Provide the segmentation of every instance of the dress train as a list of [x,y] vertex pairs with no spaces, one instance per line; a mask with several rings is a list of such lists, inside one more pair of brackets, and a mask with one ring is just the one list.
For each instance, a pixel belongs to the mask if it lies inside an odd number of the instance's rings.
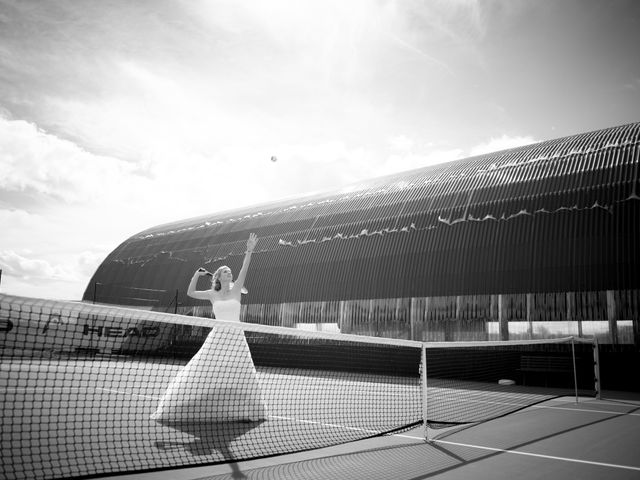
[[173,422],[180,423],[239,421],[258,421],[266,419],[266,409],[261,397],[261,392],[251,354],[243,331],[223,326],[215,326],[211,331],[200,349],[188,363],[171,382],[151,418],[157,421],[169,423]]

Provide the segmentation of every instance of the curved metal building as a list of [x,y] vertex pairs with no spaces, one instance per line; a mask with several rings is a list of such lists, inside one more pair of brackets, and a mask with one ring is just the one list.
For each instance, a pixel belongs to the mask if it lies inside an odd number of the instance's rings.
[[246,282],[249,293],[243,300],[243,319],[251,322],[294,326],[299,324],[332,325],[345,332],[426,340],[454,340],[488,338],[530,338],[558,333],[597,334],[604,342],[640,344],[639,322],[640,300],[640,183],[640,122],[553,140],[364,181],[341,190],[218,213],[154,227],[128,238],[103,261],[88,285],[82,300],[209,316],[210,307],[185,295],[192,273],[200,266],[212,270],[225,263],[238,272],[250,231],[260,238]]

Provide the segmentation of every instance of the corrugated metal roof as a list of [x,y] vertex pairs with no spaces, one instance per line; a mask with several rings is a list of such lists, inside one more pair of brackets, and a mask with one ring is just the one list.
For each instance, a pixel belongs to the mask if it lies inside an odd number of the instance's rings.
[[252,301],[263,303],[300,300],[399,297],[419,295],[547,291],[639,287],[637,262],[638,178],[640,122],[474,157],[364,181],[336,191],[218,213],[154,227],[131,237],[107,257],[90,282],[84,298],[91,298],[94,282],[100,282],[105,302],[126,303],[125,288],[148,288],[170,292],[185,288],[194,270],[202,264],[214,268],[223,262],[239,270],[249,231],[257,232],[260,240],[247,282],[252,285]]

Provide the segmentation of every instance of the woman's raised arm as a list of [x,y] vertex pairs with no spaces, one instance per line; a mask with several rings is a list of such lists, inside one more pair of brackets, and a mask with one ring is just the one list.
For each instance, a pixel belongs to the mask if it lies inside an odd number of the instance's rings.
[[241,269],[239,273],[237,278],[234,283],[233,289],[239,291],[243,288],[248,269],[253,251],[257,243],[257,237],[254,233],[250,233],[249,238],[247,241],[247,248]]

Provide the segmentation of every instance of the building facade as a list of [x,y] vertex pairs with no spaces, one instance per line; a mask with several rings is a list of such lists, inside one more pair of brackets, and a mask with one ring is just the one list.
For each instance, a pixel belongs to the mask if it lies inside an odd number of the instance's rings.
[[[196,268],[203,267],[211,271],[224,264],[239,271],[250,231],[260,237],[245,284],[250,292],[243,297],[242,318],[248,322],[417,340],[442,341],[543,338],[570,335],[597,336],[601,344],[640,346],[640,181],[640,122],[539,143],[360,182],[340,190],[228,211],[150,228],[126,240],[103,261],[87,286],[82,300],[200,316],[211,316],[211,306],[186,296],[187,285]],[[185,327],[175,335],[201,339],[201,331]]]

